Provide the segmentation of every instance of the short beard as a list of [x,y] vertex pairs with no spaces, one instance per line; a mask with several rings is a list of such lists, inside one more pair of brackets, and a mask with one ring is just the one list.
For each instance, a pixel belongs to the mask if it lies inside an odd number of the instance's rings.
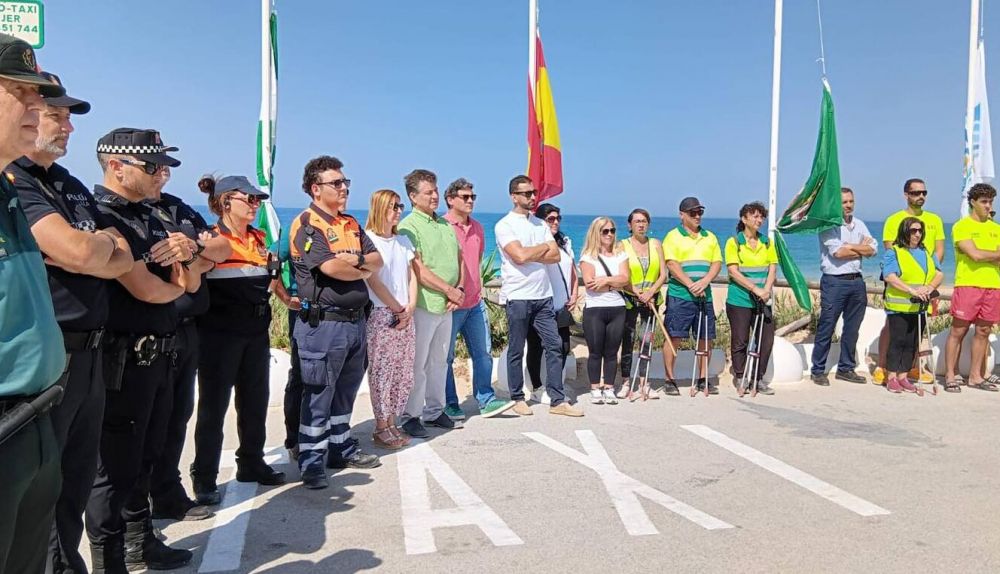
[[56,157],[61,157],[65,156],[67,152],[67,148],[65,145],[61,146],[55,143],[56,138],[49,138],[47,141],[40,138],[36,142],[36,149],[40,152],[53,155]]

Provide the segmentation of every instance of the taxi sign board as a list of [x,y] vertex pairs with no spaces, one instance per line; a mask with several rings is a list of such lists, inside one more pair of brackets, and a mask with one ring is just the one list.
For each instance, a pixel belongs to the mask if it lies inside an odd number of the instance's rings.
[[44,44],[44,7],[41,0],[0,0],[0,32],[22,39],[36,49],[41,48]]

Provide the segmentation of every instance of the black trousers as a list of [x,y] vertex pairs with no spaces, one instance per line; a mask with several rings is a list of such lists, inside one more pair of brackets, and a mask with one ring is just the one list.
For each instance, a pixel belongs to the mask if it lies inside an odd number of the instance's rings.
[[[541,370],[543,354],[543,348],[541,339],[534,328],[529,328],[526,338],[527,343],[526,366],[533,390],[542,387],[541,376]],[[569,327],[558,328],[558,333],[562,342],[561,351],[562,361],[564,366],[570,351],[570,331]]]
[[618,352],[621,346],[625,323],[626,310],[624,306],[616,307],[588,307],[584,309],[583,320],[583,329],[588,348],[587,372],[591,385],[601,384],[602,370],[604,385],[614,386],[618,370]]
[[101,439],[98,471],[86,510],[86,530],[91,543],[99,546],[112,539],[123,541],[125,521],[141,521],[149,516],[149,507],[144,493],[148,493],[150,472],[154,463],[161,456],[173,399],[169,379],[172,356],[160,354],[149,366],[137,366],[134,356],[130,355],[124,368],[120,391],[107,390]]
[[297,343],[293,335],[295,326],[298,321],[298,311],[288,309],[288,330],[291,350],[290,359],[291,364],[285,389],[283,403],[286,434],[284,446],[290,449],[298,444],[298,436],[300,413],[302,401],[302,385],[301,368]]
[[193,480],[214,482],[218,474],[224,435],[223,429],[231,395],[235,390],[235,405],[237,413],[237,429],[240,445],[236,452],[237,465],[262,463],[266,434],[266,421],[269,393],[269,336],[267,330],[246,334],[219,331],[203,326],[199,328],[200,346],[198,393],[198,413],[195,431],[195,458],[190,470]]
[[919,342],[918,319],[920,315],[913,313],[891,313],[887,317],[890,341],[887,355],[886,368],[888,372],[899,373],[906,373],[911,369]]
[[620,364],[621,374],[623,379],[630,378],[633,365],[633,356],[635,341],[635,336],[637,329],[637,320],[639,326],[644,325],[647,320],[652,316],[652,312],[647,306],[634,306],[631,308],[626,308],[623,334],[622,338]]
[[[732,305],[727,303],[726,308],[727,317],[731,327],[731,370],[736,384],[744,377],[748,355],[748,347],[753,321],[753,309]],[[775,326],[771,314],[766,314],[762,329],[759,350],[760,356],[754,377],[748,377],[749,381],[761,381],[767,369],[773,347]]]
[[53,572],[86,572],[87,568],[79,549],[84,529],[83,516],[97,471],[100,440],[105,404],[105,393],[102,375],[102,349],[75,351],[70,354],[69,370],[62,401],[51,409],[50,414],[53,431],[61,452],[62,487],[55,509],[55,516],[49,546]]
[[178,328],[176,339],[177,348],[172,362],[170,374],[170,384],[173,396],[173,403],[167,425],[165,442],[162,454],[152,467],[149,495],[157,505],[188,497],[181,482],[179,466],[187,431],[187,426],[194,410],[195,380],[198,364],[198,331],[194,322],[187,322]]
[[0,444],[0,540],[0,573],[39,574],[45,571],[50,534],[61,481],[59,448],[54,435],[49,414],[44,413]]

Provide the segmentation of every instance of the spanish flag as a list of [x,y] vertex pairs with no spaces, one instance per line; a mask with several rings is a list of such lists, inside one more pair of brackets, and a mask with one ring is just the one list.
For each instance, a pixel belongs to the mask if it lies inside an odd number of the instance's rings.
[[528,140],[529,156],[527,173],[534,183],[538,192],[538,204],[563,192],[563,182],[561,160],[561,147],[556,112],[539,33],[536,26],[534,33],[535,53],[533,70],[529,70],[528,95]]

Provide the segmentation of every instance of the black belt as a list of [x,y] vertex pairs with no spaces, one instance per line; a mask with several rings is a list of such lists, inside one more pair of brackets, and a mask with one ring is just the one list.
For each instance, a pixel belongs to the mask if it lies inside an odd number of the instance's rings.
[[309,310],[304,309],[300,310],[300,318],[308,323],[310,311],[318,316],[320,321],[355,322],[364,317],[365,310],[363,309],[339,309],[317,310],[313,309]]
[[843,280],[854,280],[863,278],[861,273],[849,273],[847,274],[841,274],[837,275],[831,274],[824,274],[825,277],[829,277],[834,279]]
[[65,350],[69,352],[88,351],[95,350],[100,347],[105,333],[105,329],[97,329],[97,330],[77,332],[71,332],[63,331]]

